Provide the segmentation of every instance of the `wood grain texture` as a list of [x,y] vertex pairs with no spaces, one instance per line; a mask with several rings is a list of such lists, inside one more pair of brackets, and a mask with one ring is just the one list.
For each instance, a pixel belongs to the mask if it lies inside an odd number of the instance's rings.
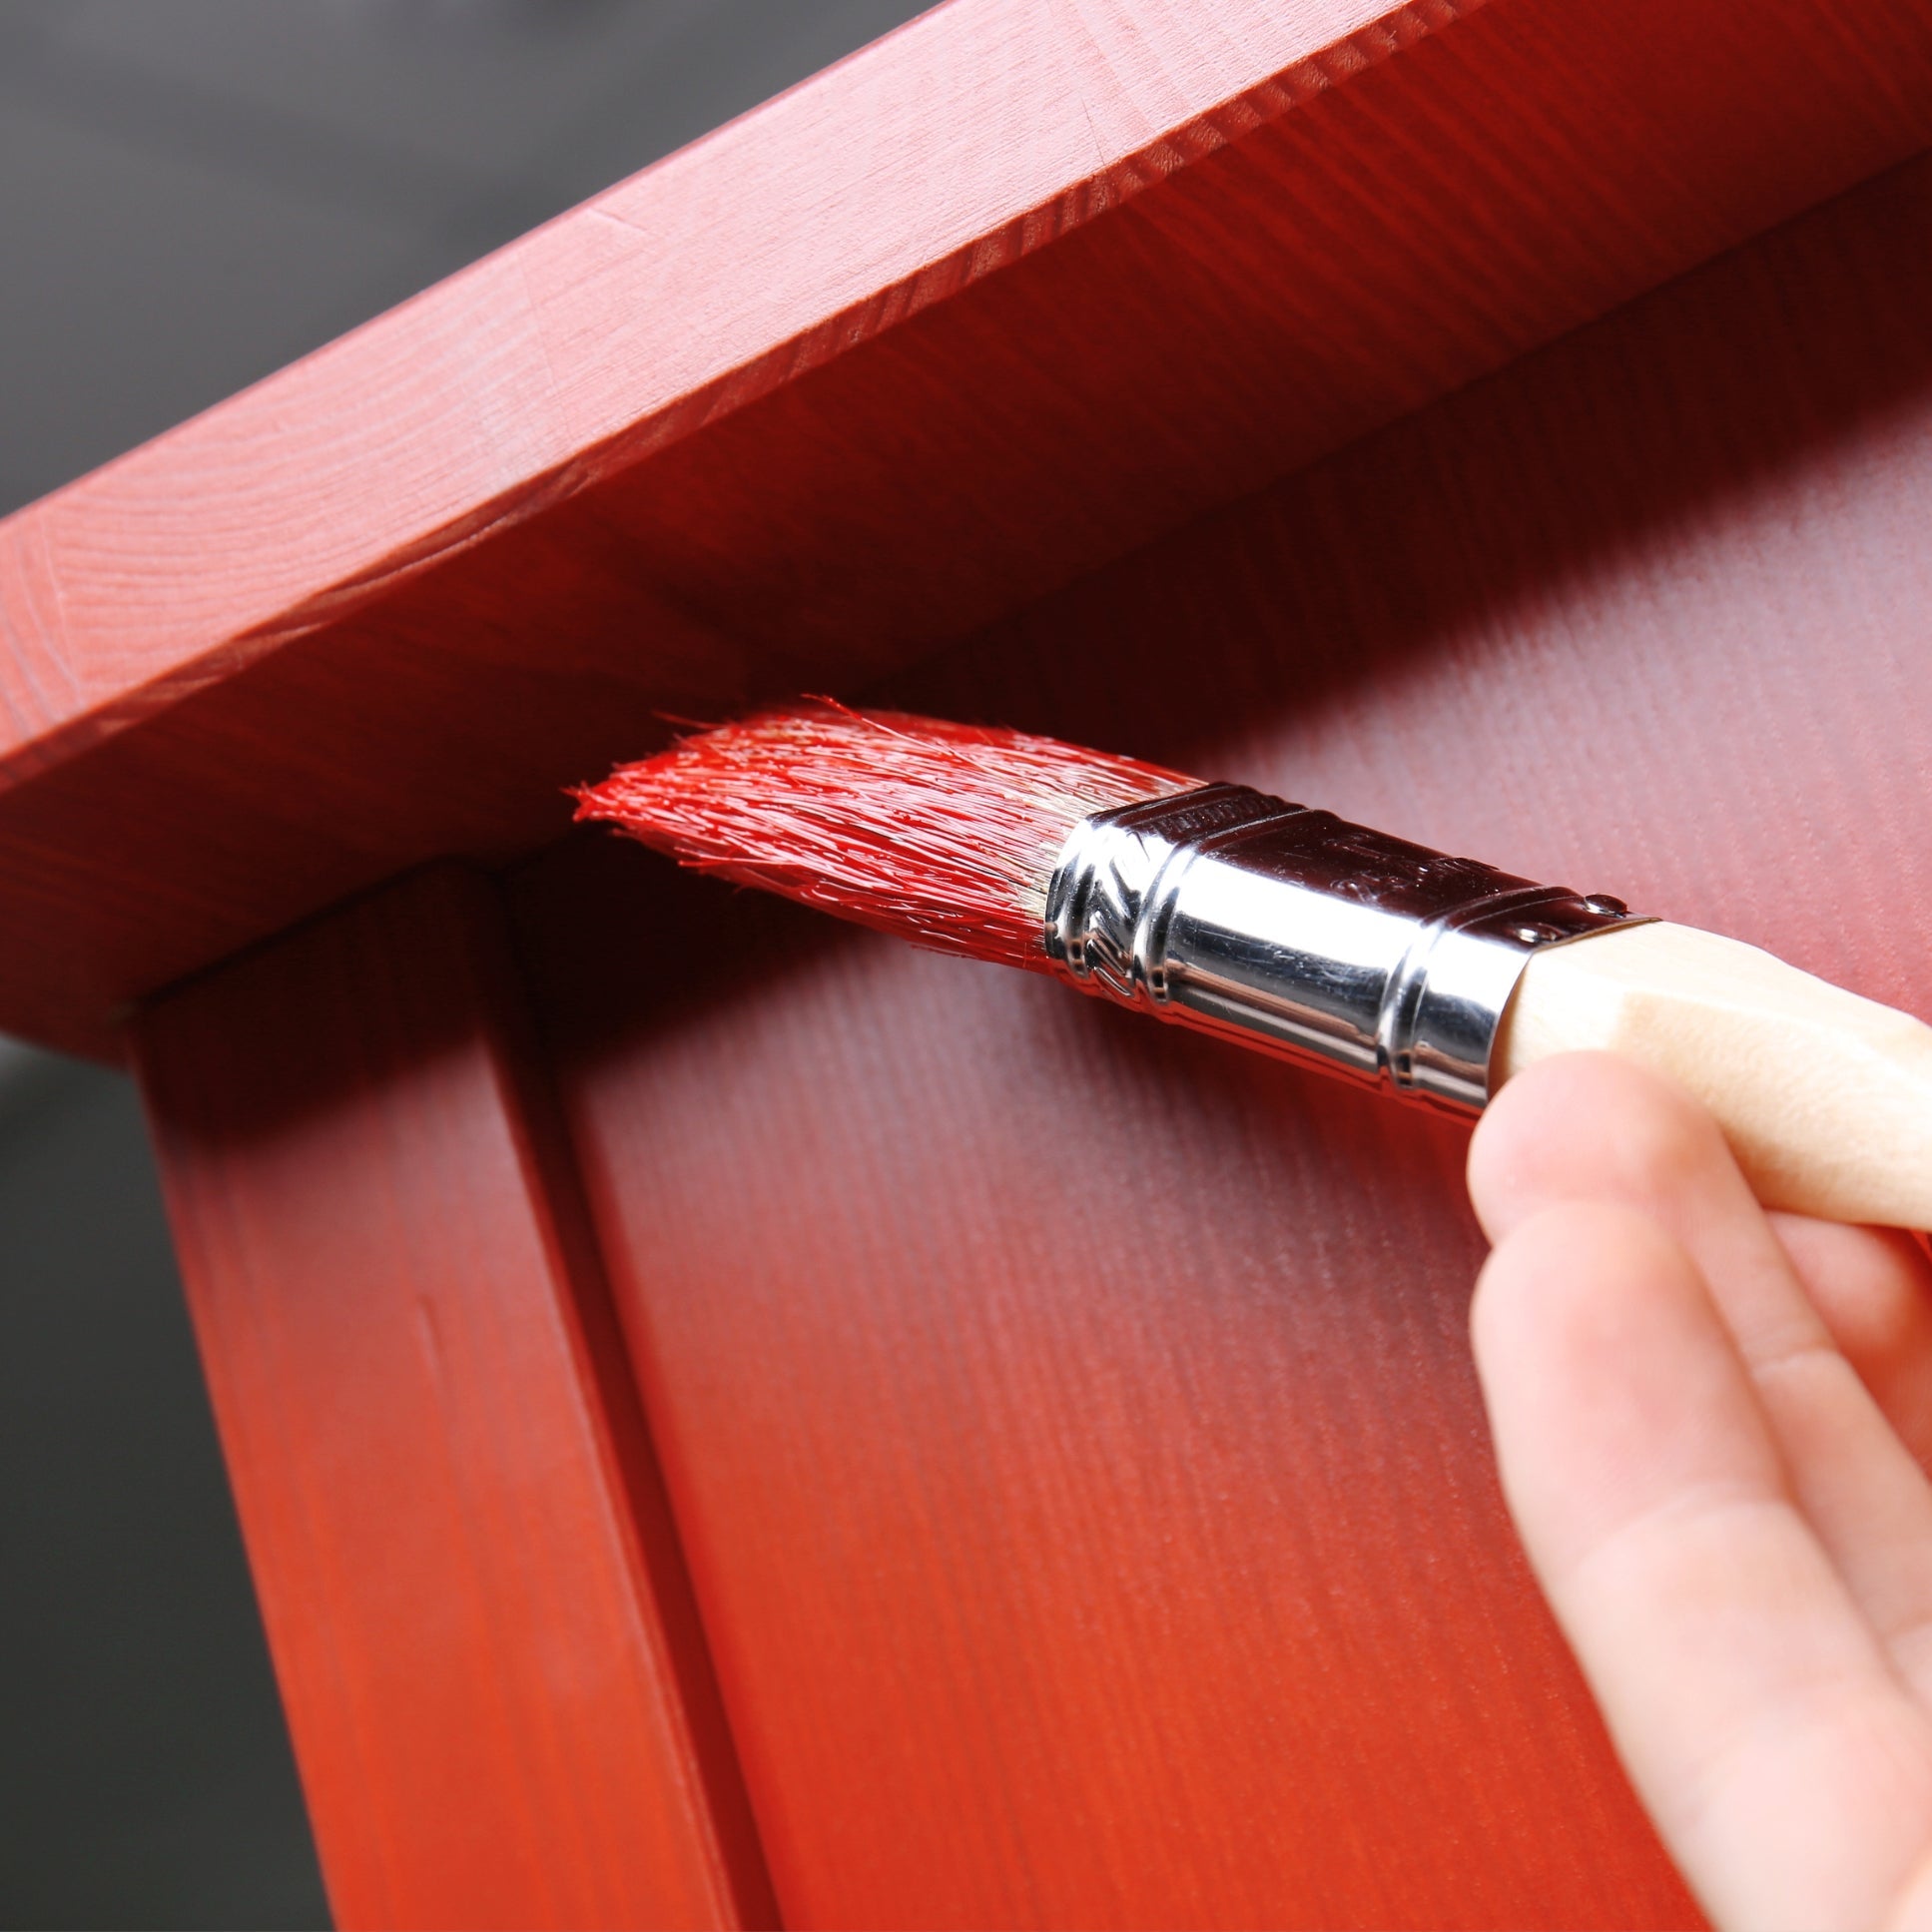
[[[1655,1925],[1695,1919],[1629,1797],[1514,1546],[1489,1469],[1462,1323],[1480,1244],[1458,1204],[1459,1134],[1237,1054],[1201,1053],[1160,1027],[1100,1024],[1050,983],[811,931],[793,912],[655,894],[645,860],[598,852],[545,880],[529,914],[580,962],[555,966],[564,1026],[623,1014],[627,1036],[564,1046],[580,1144],[786,1924],[800,1927]],[[612,943],[619,962],[702,937],[741,963],[801,947],[795,967],[681,997],[583,965]]]
[[[522,872],[514,903],[591,1200],[786,1921],[809,1925],[1679,1925],[1696,1917],[1644,1826],[1521,1560],[1498,1499],[1463,1328],[1480,1242],[1461,1200],[1459,1130],[1315,1077],[1073,997],[1043,979],[933,958],[695,879],[618,842],[569,844]],[[1256,784],[1530,875],[1618,892],[1669,917],[1735,934],[1888,1003],[1932,1012],[1932,973],[1915,909],[1932,900],[1923,674],[1932,633],[1932,164],[1918,163],[1052,598],[879,694],[946,715],[989,717]]]
[[514,853],[561,828],[558,787],[646,747],[658,709],[716,714],[762,692],[854,687],[1465,381],[1932,139],[1932,7],[1923,0],[961,0],[0,528],[0,896],[22,915],[0,937],[0,1026],[103,1052],[120,1003],[428,855]]
[[1768,1207],[1857,1224],[1932,1229],[1932,1029],[1919,1019],[1797,970],[1760,948],[1668,922],[1623,927],[1531,956],[1497,1036],[1495,1066],[1506,1080],[1544,1056],[1574,1051],[1612,1051],[1664,1075],[1710,1109],[1758,1200]]
[[343,1926],[736,1926],[772,1922],[773,1906],[683,1567],[570,1172],[530,1067],[493,889],[475,877],[445,870],[411,880],[175,993],[142,1015],[137,1051],[189,1294],[333,1909]]

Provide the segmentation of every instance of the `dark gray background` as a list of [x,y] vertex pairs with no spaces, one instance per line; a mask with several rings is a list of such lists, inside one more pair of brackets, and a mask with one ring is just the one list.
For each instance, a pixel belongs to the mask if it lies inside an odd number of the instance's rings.
[[[13,509],[250,382],[924,10],[906,0],[0,0],[0,513]],[[300,1926],[325,1923],[326,1912],[133,1093],[124,1077],[0,1040],[0,1922],[10,1926]]]

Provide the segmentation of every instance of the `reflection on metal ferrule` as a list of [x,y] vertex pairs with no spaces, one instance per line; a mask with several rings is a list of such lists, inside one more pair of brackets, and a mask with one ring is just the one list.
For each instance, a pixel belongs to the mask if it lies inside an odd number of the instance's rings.
[[1634,920],[1619,901],[1548,888],[1237,786],[1212,785],[1088,818],[1069,836],[1049,885],[1044,936],[1048,959],[1075,985],[1155,1014],[1462,1112],[1480,1110],[1489,1096],[1491,1055],[1512,992],[1533,952]]

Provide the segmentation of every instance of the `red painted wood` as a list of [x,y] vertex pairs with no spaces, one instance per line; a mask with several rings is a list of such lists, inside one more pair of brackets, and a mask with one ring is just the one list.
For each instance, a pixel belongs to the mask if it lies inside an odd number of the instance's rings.
[[[1001,970],[934,958],[693,878],[626,844],[572,842],[522,874],[515,901],[584,1173],[786,1921],[808,1925],[1678,1925],[1696,1917],[1642,1822],[1521,1560],[1498,1499],[1463,1328],[1480,1243],[1460,1198],[1458,1128]],[[1932,163],[1918,163],[1288,481],[1049,598],[892,691],[922,708],[993,716],[1282,791],[1401,833],[1757,940],[1873,995],[1932,1012],[1920,907],[1932,900],[1925,668],[1932,629]]]
[[334,1912],[343,1926],[732,1926],[770,1922],[773,1908],[678,1549],[570,1175],[529,1062],[492,889],[448,870],[417,878],[206,977],[146,1011],[137,1030],[138,1057],[196,1324]]
[[1432,398],[1932,138],[1932,5],[1926,0],[1496,1],[1470,9],[1445,0],[956,0],[886,42],[0,528],[0,1026],[102,1052],[121,1003],[428,855],[514,853],[561,828],[560,786],[646,744],[657,708],[719,712],[758,692],[854,686]]

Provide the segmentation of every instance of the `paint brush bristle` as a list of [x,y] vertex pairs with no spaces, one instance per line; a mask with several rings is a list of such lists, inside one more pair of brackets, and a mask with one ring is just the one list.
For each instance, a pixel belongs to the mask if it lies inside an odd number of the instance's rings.
[[693,868],[777,893],[934,949],[1043,969],[1042,928],[1047,884],[1064,842],[1078,822],[1095,813],[1192,789],[1198,781],[1163,768],[1009,730],[966,726],[907,715],[818,704],[774,711],[694,736],[577,792],[578,818],[604,821]]
[[[1932,1215],[1932,1029],[1729,939],[1625,915],[1617,902],[1546,887],[1235,786],[1206,786],[1167,769],[1022,734],[815,703],[702,733],[578,793],[579,817],[605,821],[688,864],[943,951],[1038,969],[1147,1014],[1467,1114],[1532,1060],[1579,1048],[1608,1048],[1662,1073],[1711,1109],[1748,1181],[1765,1204],[1838,1219],[1923,1227]],[[1160,799],[1123,822],[1102,815]]]

